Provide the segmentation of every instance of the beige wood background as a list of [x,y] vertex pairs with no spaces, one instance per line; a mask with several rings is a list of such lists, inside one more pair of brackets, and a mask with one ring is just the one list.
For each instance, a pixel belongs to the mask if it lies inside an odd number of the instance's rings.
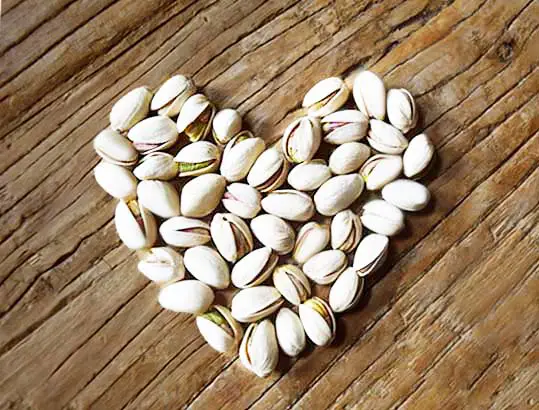
[[[403,408],[413,409],[523,409],[539,407],[539,114],[539,2],[534,0],[314,0],[154,0],[3,0],[1,21],[0,122],[0,409],[142,409],[146,408],[241,409]],[[297,361],[281,361],[279,372],[267,379],[260,380],[245,372],[237,360],[214,353],[201,339],[191,317],[162,311],[156,302],[156,288],[136,272],[134,255],[119,243],[112,220],[114,203],[94,182],[91,170],[98,161],[92,150],[92,137],[105,127],[112,102],[129,89],[146,84],[154,88],[172,73],[188,73],[219,106],[237,106],[255,132],[268,139],[277,136],[305,93],[318,79],[334,74],[348,75],[359,67],[368,67],[383,75],[389,86],[407,86],[417,98],[421,113],[421,125],[437,146],[440,163],[428,181],[435,201],[429,211],[408,217],[408,231],[392,242],[391,257],[382,273],[369,279],[369,292],[358,310],[340,317],[338,340],[333,346],[308,352]]]

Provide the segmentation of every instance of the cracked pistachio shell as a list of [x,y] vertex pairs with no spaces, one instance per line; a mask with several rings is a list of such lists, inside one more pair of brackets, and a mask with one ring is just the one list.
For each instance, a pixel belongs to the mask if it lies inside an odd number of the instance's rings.
[[158,297],[158,301],[163,308],[179,313],[200,314],[208,310],[214,299],[214,293],[209,286],[197,280],[183,280],[164,286],[160,291]]
[[337,249],[347,253],[352,251],[357,247],[362,235],[362,225],[359,216],[350,210],[344,210],[334,216],[331,223],[331,245],[333,249]]
[[288,176],[288,183],[295,189],[301,191],[310,191],[318,189],[322,184],[331,178],[331,172],[325,161],[320,159],[314,159],[316,160],[306,161],[295,166],[290,172]]
[[226,307],[218,305],[214,305],[207,311],[197,316],[196,321],[197,326],[202,336],[211,347],[217,351],[223,353],[234,353],[238,346],[243,335],[243,330],[241,326],[232,316],[230,312]]
[[328,115],[321,119],[322,128],[325,134],[324,141],[331,144],[341,144],[360,140],[366,136],[369,125],[369,120],[361,111],[355,110],[341,110]]
[[356,104],[360,111],[368,117],[375,118],[382,120],[384,119],[386,112],[386,90],[382,79],[374,73],[370,71],[363,71],[355,78],[353,88],[353,96]]
[[364,187],[364,182],[358,174],[336,175],[324,183],[316,192],[314,196],[314,201],[317,211],[321,214],[327,216],[332,216],[349,207],[361,194]]
[[241,131],[242,125],[242,119],[239,113],[233,109],[228,108],[218,111],[214,118],[212,126],[212,134],[215,142],[221,145],[225,145],[227,143],[236,135]]
[[387,94],[387,113],[390,123],[395,127],[405,133],[414,128],[417,122],[417,112],[415,102],[413,96],[405,89],[390,89]]
[[113,164],[128,167],[136,164],[138,157],[138,153],[129,140],[123,136],[117,131],[110,129],[105,129],[96,136],[93,141],[93,147],[97,154],[105,161]]
[[131,249],[140,249],[152,247],[156,240],[157,236],[157,228],[155,219],[151,213],[135,200],[119,201],[116,207],[115,214],[115,224],[118,235],[124,244]]
[[317,297],[309,299],[299,306],[299,315],[305,331],[309,339],[315,344],[319,346],[326,346],[334,339],[336,331],[336,321],[329,305],[323,300]]
[[281,265],[276,268],[273,273],[273,281],[274,285],[284,298],[290,303],[294,305],[298,305],[305,301],[311,294],[311,287],[308,279],[299,267],[289,264]]
[[405,222],[403,212],[397,207],[382,199],[375,199],[364,204],[362,209],[360,218],[363,225],[370,230],[381,235],[392,236],[400,232],[404,227]]
[[230,182],[236,182],[246,177],[256,160],[265,149],[265,144],[263,140],[254,136],[248,131],[242,131],[231,140],[227,144],[224,150],[220,169],[220,173]]
[[180,215],[180,203],[178,191],[176,189],[171,183],[157,180],[144,180],[139,183],[137,190],[138,199],[140,203],[154,214],[162,218],[171,218],[171,217]]
[[345,253],[339,250],[327,250],[318,253],[307,260],[303,266],[303,271],[307,277],[308,277],[316,283],[322,285],[326,285],[334,282],[339,275],[346,269],[347,261]]
[[270,192],[280,187],[285,182],[288,175],[289,165],[280,150],[276,148],[269,148],[264,151],[257,159],[253,165],[247,177],[247,183],[261,192]]
[[167,244],[177,247],[188,248],[193,246],[202,245],[210,241],[210,228],[208,224],[200,220],[181,216],[177,216],[169,219],[162,223],[159,230],[160,235]]
[[234,295],[231,304],[231,309],[233,317],[240,322],[254,322],[264,318],[279,309],[283,302],[281,295],[276,288],[269,286],[256,286],[243,289]]
[[385,186],[382,191],[382,196],[386,201],[399,208],[406,211],[418,211],[424,209],[427,205],[430,199],[430,191],[423,185],[414,181],[404,179],[400,179],[392,182]]
[[321,129],[319,119],[310,117],[303,117],[295,120],[285,129],[282,140],[282,151],[288,162],[295,163],[300,163],[311,160],[318,150],[321,142]]
[[403,156],[404,170],[404,175],[410,178],[419,178],[427,172],[434,156],[435,149],[433,145],[426,134],[419,134],[411,140]]
[[139,164],[133,171],[134,175],[140,180],[169,180],[177,176],[178,170],[178,164],[173,160],[173,156],[167,153],[161,152],[154,152],[142,158],[141,162]]
[[350,92],[344,81],[340,78],[336,77],[331,77],[323,80],[314,85],[306,94],[303,101],[303,107],[307,108],[309,116],[322,117],[335,111],[342,107],[346,102],[349,96]]
[[272,273],[278,261],[278,257],[269,247],[264,247],[255,250],[249,253],[239,260],[233,267],[231,277],[233,285],[238,288],[246,288],[258,285],[264,282]]
[[226,187],[226,190],[223,196],[222,203],[225,208],[230,212],[244,219],[252,219],[261,211],[261,195],[259,191],[249,185],[241,183],[232,183]]
[[261,378],[269,376],[275,369],[278,363],[279,354],[274,325],[270,320],[265,320],[259,323],[252,323],[246,330],[239,349],[239,354],[240,360],[244,367]]
[[300,191],[292,190],[277,190],[268,194],[261,202],[262,207],[267,213],[272,214],[291,221],[305,221],[310,220],[313,216],[315,211],[313,202],[310,196]]
[[185,267],[193,277],[210,286],[217,289],[226,289],[230,283],[230,274],[228,265],[218,252],[214,249],[210,247],[202,245],[189,248],[184,252],[184,261]]
[[341,175],[347,174],[358,170],[369,157],[371,153],[370,148],[364,144],[356,142],[348,142],[350,143],[345,143],[337,147],[331,154],[329,158],[329,167],[334,174]]
[[171,147],[177,141],[178,135],[174,122],[168,117],[162,116],[155,116],[143,120],[130,129],[127,136],[133,143],[134,147],[143,154],[148,154],[152,152],[165,150]]
[[322,251],[328,244],[330,240],[330,231],[328,226],[313,222],[309,222],[301,227],[298,233],[292,256],[295,261],[299,264],[305,263],[309,258]]
[[178,176],[182,177],[187,176],[196,176],[216,171],[218,169],[221,155],[220,149],[213,143],[205,141],[198,141],[187,145],[180,150],[174,158],[174,160],[178,165]]
[[216,110],[215,106],[211,103],[205,95],[201,94],[194,94],[187,99],[181,108],[176,124],[177,130],[180,134],[185,134],[190,141],[194,142],[205,139],[211,129],[212,123]]
[[132,127],[147,116],[149,111],[150,102],[152,98],[152,92],[146,87],[139,87],[129,92],[120,98],[113,106],[109,116],[111,127],[114,130],[122,132],[128,131]]
[[94,176],[96,181],[105,192],[114,197],[120,199],[131,199],[136,197],[137,183],[136,179],[130,170],[121,166],[102,161],[94,169]]
[[253,250],[253,238],[248,226],[240,217],[230,213],[216,213],[213,218],[210,226],[212,239],[219,253],[229,262],[235,262]]
[[185,275],[185,270],[182,256],[170,247],[155,247],[145,251],[141,251],[141,255],[138,264],[138,270],[153,282],[160,283],[165,283],[184,279]]
[[382,189],[385,185],[394,180],[401,174],[403,167],[403,162],[401,156],[378,154],[380,155],[375,155],[368,159],[361,168],[359,172],[364,181],[367,190],[372,191]]
[[353,270],[361,277],[366,276],[380,267],[384,262],[387,255],[389,244],[389,240],[387,236],[373,233],[364,237],[357,247],[353,263]]
[[196,88],[192,80],[185,76],[181,75],[175,75],[164,82],[156,92],[151,102],[150,109],[153,111],[157,111],[158,114],[170,117],[177,116],[186,100],[196,92]]
[[251,228],[254,235],[263,245],[275,250],[278,254],[283,255],[292,251],[295,241],[295,232],[289,224],[279,217],[269,214],[265,214],[255,217],[251,222]]
[[367,140],[373,149],[382,153],[389,154],[400,154],[408,147],[408,142],[401,132],[401,131],[391,125],[376,119],[372,119],[370,122],[370,128]]
[[329,304],[332,310],[337,313],[343,312],[352,308],[357,304],[360,299],[364,289],[364,281],[363,277],[358,276],[353,268],[347,268],[337,279],[331,287],[329,295]]
[[226,186],[226,182],[225,178],[218,174],[208,173],[194,178],[185,184],[181,192],[181,214],[188,217],[203,217],[208,215],[213,212],[220,202]]
[[306,336],[299,316],[290,309],[283,306],[276,315],[275,324],[277,339],[280,348],[287,356],[294,357],[299,355],[306,348]]

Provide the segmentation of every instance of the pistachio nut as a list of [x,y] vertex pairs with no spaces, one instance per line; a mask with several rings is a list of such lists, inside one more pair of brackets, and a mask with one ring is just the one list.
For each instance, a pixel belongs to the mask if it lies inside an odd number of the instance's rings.
[[105,129],[96,136],[93,141],[93,147],[97,154],[105,161],[113,164],[128,167],[136,164],[138,156],[138,152],[133,146],[131,142],[117,131],[110,129]]
[[332,310],[337,313],[343,312],[352,308],[357,304],[360,299],[364,289],[364,283],[365,281],[363,277],[358,276],[353,268],[347,268],[337,279],[331,287],[329,295],[329,304]]
[[233,109],[228,108],[218,111],[214,118],[212,126],[212,132],[215,142],[221,145],[225,145],[236,135],[241,131],[242,125],[242,119],[239,113]]
[[353,88],[353,97],[360,111],[368,117],[376,118],[380,120],[384,119],[386,112],[386,90],[382,79],[374,73],[370,71],[363,71],[355,78]]
[[404,153],[403,157],[404,169],[404,175],[410,178],[419,178],[428,172],[429,166],[432,162],[435,150],[433,145],[426,134],[419,134],[411,140],[408,147]]
[[206,216],[213,212],[220,202],[226,186],[226,179],[220,175],[212,173],[208,173],[196,177],[185,184],[181,192],[181,214],[188,217],[201,217]]
[[236,288],[246,288],[255,286],[264,282],[272,273],[278,261],[278,257],[269,247],[264,247],[255,250],[249,253],[239,260],[233,267],[231,275],[232,282]]
[[404,133],[406,133],[416,126],[417,120],[417,112],[413,96],[405,89],[390,89],[387,94],[387,115],[389,120],[392,125],[400,130]]
[[303,107],[307,108],[309,116],[322,117],[331,113],[337,110],[345,104],[349,96],[350,92],[344,81],[340,78],[336,77],[331,77],[323,80],[314,85],[306,94],[303,100]]
[[178,176],[182,177],[187,176],[195,176],[216,171],[218,169],[221,155],[220,149],[216,145],[206,141],[198,141],[187,145],[180,150],[173,160],[178,163]]
[[163,308],[179,313],[201,314],[209,309],[214,299],[214,293],[209,286],[197,280],[183,280],[164,286],[160,291],[158,297],[158,301]]
[[276,288],[269,286],[256,286],[243,289],[234,295],[231,304],[231,309],[233,317],[240,322],[255,322],[268,316],[279,308],[283,302],[281,295]]
[[136,179],[130,170],[121,166],[102,161],[94,169],[94,176],[96,181],[105,192],[114,197],[120,199],[131,199],[136,197],[137,183]]
[[370,148],[364,144],[356,142],[348,142],[337,147],[331,154],[329,158],[329,167],[334,174],[341,175],[347,174],[358,170],[369,157],[371,153]]
[[156,92],[151,102],[150,109],[157,112],[160,115],[171,117],[177,116],[182,107],[189,97],[196,93],[196,88],[192,80],[182,75],[175,75],[164,82]]
[[268,194],[261,202],[262,207],[267,213],[272,214],[291,221],[306,221],[312,218],[315,211],[313,202],[310,196],[300,191],[286,189],[274,191]]
[[370,230],[381,235],[392,236],[400,232],[404,227],[405,222],[403,212],[397,207],[382,199],[375,199],[364,204],[362,209],[360,218],[363,225]]
[[180,201],[178,192],[176,189],[171,183],[157,180],[142,180],[137,187],[137,194],[140,203],[154,214],[162,218],[171,218],[171,217],[180,215]]
[[226,187],[226,190],[223,196],[222,203],[225,208],[230,212],[244,219],[250,219],[255,217],[261,210],[261,195],[259,191],[249,185],[241,183],[232,183]]
[[127,136],[133,143],[134,147],[143,154],[148,154],[152,152],[165,150],[171,147],[177,141],[178,135],[174,122],[169,117],[161,116],[156,116],[142,120],[130,129]]
[[211,129],[212,123],[216,110],[215,106],[211,103],[205,95],[201,94],[194,94],[187,99],[181,108],[177,121],[177,131],[181,134],[185,134],[190,141],[194,142],[205,139]]
[[295,166],[290,172],[288,176],[288,182],[294,189],[302,191],[310,191],[318,189],[322,184],[331,178],[331,172],[325,161],[321,159],[314,159],[316,160],[306,161]]
[[279,217],[269,214],[264,214],[256,217],[251,221],[251,228],[254,235],[263,245],[275,250],[278,254],[283,255],[288,253],[293,249],[295,241],[295,232],[289,224]]
[[273,273],[273,281],[274,285],[284,298],[293,305],[298,305],[305,301],[311,294],[311,287],[308,279],[299,267],[289,264],[281,265],[276,268]]
[[252,323],[246,330],[239,349],[239,354],[240,360],[244,367],[260,377],[266,377],[271,374],[278,364],[279,354],[274,325],[270,320],[265,320],[259,323]]
[[394,180],[401,174],[403,167],[403,162],[401,157],[396,155],[390,155],[378,154],[380,155],[375,155],[368,159],[360,169],[359,173],[365,182],[366,189],[372,191],[382,189],[385,185]]
[[307,277],[308,277],[316,283],[322,285],[326,285],[334,282],[337,278],[347,267],[347,259],[345,253],[339,250],[327,250],[318,253],[307,260],[303,266],[303,271]]
[[202,245],[210,241],[210,228],[208,224],[200,220],[181,216],[177,216],[169,219],[162,223],[159,229],[159,232],[164,241],[168,244],[176,247],[187,248],[194,246]]
[[276,148],[269,148],[262,153],[257,159],[253,165],[247,177],[247,183],[261,192],[270,192],[280,187],[286,180],[289,168],[289,164],[284,157],[280,150]]
[[174,160],[172,155],[162,152],[154,152],[143,157],[140,163],[133,171],[134,175],[140,180],[169,180],[177,176],[178,170],[178,165]]
[[321,119],[322,128],[325,134],[324,141],[331,144],[341,144],[360,140],[366,136],[369,125],[369,120],[361,111],[355,110],[342,110],[329,114]]
[[196,321],[197,326],[202,336],[211,347],[217,351],[223,353],[234,353],[243,336],[243,330],[241,326],[232,316],[230,312],[226,307],[218,305],[214,305],[206,312],[197,316]]
[[350,252],[356,248],[362,236],[362,225],[359,216],[349,209],[337,213],[333,218],[331,224],[331,248],[340,250],[346,253]]
[[111,127],[114,130],[122,132],[127,131],[149,114],[150,102],[152,98],[152,92],[146,87],[139,87],[129,92],[120,98],[113,106],[109,116]]
[[292,256],[295,261],[299,264],[305,263],[309,258],[322,251],[326,247],[330,240],[330,231],[327,225],[322,225],[316,222],[309,222],[301,227],[298,233]]
[[295,120],[285,129],[282,140],[282,151],[286,159],[292,163],[300,163],[311,160],[317,152],[321,142],[321,132],[320,123],[317,118],[307,117],[303,117]]
[[389,240],[387,236],[374,233],[364,237],[357,247],[353,263],[353,269],[360,277],[364,277],[378,269],[384,262],[388,253]]
[[185,273],[185,269],[182,256],[177,252],[169,247],[155,247],[145,251],[141,251],[141,255],[138,264],[138,270],[149,279],[157,283],[165,283],[184,279]]
[[202,245],[188,248],[184,254],[184,261],[185,267],[193,277],[210,286],[217,289],[226,289],[230,283],[230,274],[228,265],[218,252],[214,248]]
[[367,138],[367,140],[373,149],[382,153],[389,154],[400,154],[408,147],[408,142],[401,132],[401,131],[391,125],[376,119],[372,119],[370,122],[370,129]]
[[315,344],[319,346],[324,346],[329,344],[334,339],[336,332],[336,321],[329,305],[323,300],[317,297],[309,299],[299,306],[299,315],[305,331],[310,340]]
[[336,175],[324,183],[316,192],[314,196],[314,201],[317,211],[321,214],[327,216],[332,216],[349,207],[361,194],[364,187],[364,182],[358,174]]
[[404,179],[400,179],[392,182],[385,186],[382,191],[382,197],[388,202],[405,211],[418,211],[424,209],[430,200],[430,191],[423,185],[414,181]]
[[290,309],[283,306],[276,315],[275,323],[276,333],[278,343],[281,349],[287,356],[294,357],[299,355],[306,348],[306,336],[299,316]]
[[140,249],[152,247],[156,240],[157,236],[157,229],[156,222],[152,214],[139,203],[135,200],[119,201],[115,210],[115,224],[118,235],[124,244],[131,249]]
[[248,226],[240,217],[230,213],[216,213],[213,218],[210,225],[212,239],[217,249],[224,258],[230,262],[235,262],[253,250],[253,238]]
[[257,158],[261,155],[265,148],[265,144],[263,140],[254,136],[248,131],[242,131],[228,142],[224,150],[220,169],[220,173],[230,182],[236,182],[246,177]]

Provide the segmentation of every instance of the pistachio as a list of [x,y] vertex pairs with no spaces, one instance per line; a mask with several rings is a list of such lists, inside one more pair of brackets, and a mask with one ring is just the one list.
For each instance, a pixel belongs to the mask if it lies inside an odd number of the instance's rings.
[[243,289],[234,295],[231,304],[231,309],[233,317],[240,322],[255,322],[268,316],[279,308],[282,304],[283,300],[276,288],[269,286],[256,286]]
[[188,217],[201,217],[209,215],[219,204],[225,190],[226,182],[225,178],[218,174],[208,173],[194,178],[185,184],[181,192],[181,214]]
[[185,248],[204,244],[210,241],[210,228],[208,224],[197,219],[179,216],[168,219],[161,225],[159,231],[163,239],[167,244],[178,247]]
[[310,191],[318,189],[322,184],[331,178],[331,172],[325,161],[320,159],[314,159],[316,160],[306,161],[295,166],[290,172],[288,176],[288,182],[294,189],[302,191]]
[[197,279],[216,289],[224,289],[228,287],[230,283],[230,272],[227,264],[217,251],[207,246],[196,246],[185,250],[184,259],[185,268]]
[[414,181],[404,179],[400,179],[390,183],[383,188],[382,193],[383,199],[401,209],[407,211],[418,211],[425,208],[430,199],[430,191],[423,185]]
[[258,285],[264,282],[272,273],[278,261],[278,257],[269,247],[264,247],[255,250],[249,253],[239,260],[233,267],[231,277],[233,285],[238,288],[246,288]]
[[253,323],[246,330],[239,349],[239,355],[241,363],[249,370],[259,377],[267,377],[277,366],[279,357],[278,348],[274,326],[269,320],[265,320],[259,323]]
[[257,159],[253,165],[247,177],[247,183],[261,192],[270,192],[280,187],[286,180],[289,168],[289,164],[284,157],[284,155],[276,148],[269,148],[262,153]]
[[187,176],[196,176],[216,171],[218,169],[221,155],[219,148],[215,145],[206,141],[198,141],[187,145],[180,150],[173,160],[178,163],[178,176],[182,177]]
[[284,298],[293,305],[298,305],[305,301],[311,294],[311,289],[309,281],[300,268],[294,265],[286,264],[277,267],[273,273],[273,281],[274,285]]
[[185,134],[190,141],[194,142],[205,139],[211,129],[212,123],[216,110],[215,106],[211,103],[205,95],[201,94],[194,94],[187,99],[181,108],[177,121],[177,131],[181,134]]
[[152,152],[165,150],[171,147],[177,141],[178,135],[174,122],[168,117],[162,116],[156,116],[142,120],[130,129],[127,136],[133,143],[135,149],[144,154],[148,154]]
[[226,191],[223,196],[222,203],[225,208],[230,212],[244,219],[250,219],[255,217],[261,210],[261,195],[259,191],[249,185],[241,183],[232,183],[226,187]]
[[339,250],[327,250],[318,253],[307,260],[303,266],[303,271],[307,277],[308,277],[316,283],[322,285],[326,285],[332,283],[346,268],[347,261],[345,253]]
[[387,113],[390,123],[395,127],[405,133],[414,128],[417,122],[417,113],[414,98],[406,89],[390,89],[387,94]]
[[382,189],[385,185],[394,180],[399,176],[403,168],[403,162],[401,156],[391,155],[385,155],[381,154],[379,155],[375,155],[368,159],[361,168],[359,172],[364,181],[367,190],[372,191]]
[[346,311],[354,307],[360,299],[364,289],[364,278],[358,276],[353,268],[347,268],[337,279],[330,289],[329,298],[329,304],[332,310],[337,313]]
[[240,259],[245,255],[253,250],[253,238],[248,226],[243,220],[234,214],[226,213],[224,214],[216,213],[213,218],[210,226],[212,239],[217,249],[226,260],[230,262],[235,262]]
[[301,227],[298,233],[292,256],[295,261],[299,264],[305,263],[309,258],[322,251],[326,247],[330,240],[330,231],[328,226],[313,222],[309,222]]
[[400,232],[404,227],[404,214],[400,209],[386,201],[381,199],[375,199],[377,200],[372,200],[363,205],[363,207],[360,218],[363,225],[373,232],[388,236],[393,236]]
[[434,156],[434,147],[426,134],[419,134],[411,140],[408,147],[404,153],[403,157],[404,169],[404,175],[410,178],[419,178],[427,172]]
[[310,196],[302,192],[294,190],[276,190],[276,191],[269,193],[261,202],[262,207],[267,213],[272,214],[291,221],[306,221],[312,218],[315,211],[313,202]]
[[223,156],[220,169],[220,173],[230,182],[236,182],[246,177],[257,158],[265,150],[265,144],[263,140],[254,136],[248,131],[242,131],[228,142],[224,150]]
[[389,154],[400,154],[408,147],[408,142],[401,132],[401,131],[391,125],[376,119],[372,119],[370,122],[370,130],[367,139],[372,148],[382,153]]
[[360,111],[368,117],[376,118],[380,120],[384,119],[386,112],[386,93],[384,84],[381,78],[371,71],[363,71],[355,78],[353,88],[353,97]]
[[275,250],[278,254],[283,255],[288,253],[293,249],[295,240],[295,235],[294,231],[290,225],[282,219],[276,216],[269,214],[256,216],[251,222],[251,228],[255,236],[263,245]]
[[239,113],[233,109],[224,109],[216,113],[213,121],[212,130],[213,137],[216,143],[223,145],[227,143],[237,134],[241,131],[242,125],[242,119]]
[[173,156],[167,153],[161,152],[154,152],[142,158],[142,159],[138,166],[133,171],[134,175],[140,180],[169,180],[175,177],[178,172],[178,164],[173,160]]
[[119,201],[116,207],[115,214],[115,224],[118,235],[124,244],[131,249],[140,249],[152,247],[156,240],[157,234],[157,228],[155,219],[151,213],[135,200]]
[[290,309],[283,306],[278,312],[275,321],[276,334],[278,343],[282,351],[287,355],[291,357],[298,356],[303,351],[306,346],[306,336],[299,316]]
[[163,308],[179,313],[200,314],[208,310],[214,299],[214,294],[211,288],[207,285],[197,280],[183,280],[164,286],[160,291],[158,297],[158,301]]
[[311,160],[317,152],[321,142],[321,132],[320,123],[317,118],[303,117],[292,122],[285,130],[282,140],[282,150],[286,159],[290,162],[295,163],[300,163]]
[[105,129],[98,134],[94,139],[93,144],[94,149],[99,156],[107,162],[117,165],[128,167],[137,163],[138,153],[129,140],[116,131],[111,129]]
[[341,110],[328,115],[321,119],[322,128],[325,134],[324,141],[331,144],[341,144],[360,140],[366,136],[369,125],[369,120],[361,111],[355,110]]
[[361,195],[364,185],[363,181],[358,174],[350,174],[346,175],[341,175],[333,177],[324,183],[316,192],[314,196],[314,202],[317,210],[321,215],[330,216],[337,214],[338,212],[347,208]]
[[182,107],[189,97],[196,93],[196,88],[192,80],[182,75],[175,75],[164,82],[156,92],[151,102],[150,109],[157,112],[160,115],[171,117],[178,115]]
[[380,267],[384,262],[388,253],[389,240],[387,236],[376,234],[370,234],[364,237],[357,247],[353,263],[353,268],[360,277],[366,276]]
[[149,279],[157,283],[164,283],[182,280],[185,275],[185,270],[182,256],[174,250],[169,247],[154,247],[147,251],[141,251],[141,258],[138,264],[138,270],[142,273]]
[[131,171],[121,166],[102,161],[94,168],[94,176],[100,187],[113,197],[120,199],[132,199],[136,197],[137,181]]
[[139,183],[137,190],[139,201],[142,205],[156,215],[163,218],[168,218],[180,215],[180,208],[179,195],[177,190],[171,183],[157,180],[144,180]]
[[123,132],[127,131],[140,121],[144,119],[148,114],[149,110],[150,102],[152,98],[152,92],[146,87],[139,87],[129,92],[120,98],[112,107],[109,118],[112,130]]
[[332,311],[328,304],[323,300],[317,297],[313,297],[299,306],[299,315],[305,331],[310,340],[318,346],[324,346],[329,344],[334,339],[336,331],[336,321]]
[[342,79],[337,77],[330,77],[319,82],[308,91],[303,100],[303,107],[307,108],[309,116],[322,117],[331,113],[337,110],[346,103],[350,92],[348,88]]
[[236,349],[242,338],[243,334],[243,330],[241,326],[232,316],[230,312],[226,307],[218,305],[213,305],[209,310],[202,314],[197,316],[196,321],[198,329],[203,337],[210,346],[217,351],[223,353],[233,353]]
[[331,154],[329,158],[329,166],[332,172],[339,175],[347,174],[355,171],[360,168],[369,157],[371,153],[370,148],[364,144],[356,142],[348,142],[337,147]]
[[344,210],[334,216],[331,223],[331,248],[340,250],[346,253],[350,252],[356,248],[362,236],[362,225],[359,216],[350,210]]

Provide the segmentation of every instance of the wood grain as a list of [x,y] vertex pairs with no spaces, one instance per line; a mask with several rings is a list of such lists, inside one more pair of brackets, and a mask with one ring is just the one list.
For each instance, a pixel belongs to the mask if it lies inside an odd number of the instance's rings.
[[[539,303],[539,46],[539,3],[532,0],[266,0],[200,0],[138,2],[133,0],[12,0],[3,2],[0,85],[0,367],[0,409],[121,409],[168,408],[216,409],[421,408],[535,408],[539,402]],[[155,301],[157,288],[137,273],[135,255],[119,243],[112,220],[114,203],[94,182],[91,170],[98,161],[92,149],[91,140],[106,124],[112,102],[129,89],[145,84],[153,88],[174,72],[188,73],[219,106],[237,106],[254,132],[272,142],[294,114],[303,95],[321,77],[339,74],[349,79],[363,66],[382,74],[390,87],[405,86],[416,96],[421,114],[420,129],[427,131],[439,151],[437,167],[426,179],[435,199],[427,211],[407,216],[408,230],[393,241],[390,257],[382,272],[368,279],[368,294],[358,309],[339,317],[337,343],[325,349],[313,349],[295,360],[281,360],[279,371],[266,379],[257,379],[243,369],[237,358],[218,355],[204,343],[190,317],[162,311]]]

